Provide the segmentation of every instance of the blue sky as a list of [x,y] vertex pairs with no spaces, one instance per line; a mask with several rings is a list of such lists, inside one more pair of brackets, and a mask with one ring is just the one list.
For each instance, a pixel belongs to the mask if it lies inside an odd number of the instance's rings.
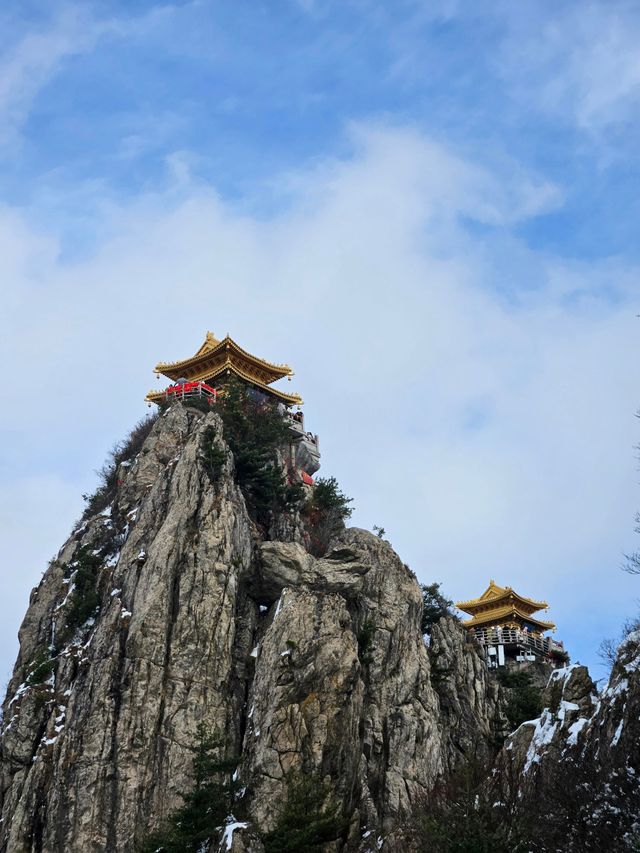
[[276,0],[272,2],[6,3],[0,13],[0,255],[3,259],[3,336],[0,353],[13,376],[30,378],[8,388],[0,423],[1,524],[10,544],[3,555],[2,672],[8,672],[29,590],[75,520],[106,451],[141,414],[155,361],[180,358],[197,349],[206,330],[231,334],[262,357],[293,363],[310,424],[321,434],[325,473],[336,474],[358,507],[354,520],[365,528],[382,523],[394,545],[424,580],[439,579],[452,597],[471,598],[492,577],[546,600],[574,657],[595,664],[597,643],[637,609],[638,582],[620,571],[623,553],[636,547],[638,407],[638,146],[640,125],[640,11],[634,2],[539,4],[349,0]]

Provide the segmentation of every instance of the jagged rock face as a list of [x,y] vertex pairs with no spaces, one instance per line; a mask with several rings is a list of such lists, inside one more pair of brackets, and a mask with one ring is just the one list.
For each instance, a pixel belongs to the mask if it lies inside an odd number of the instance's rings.
[[504,699],[498,682],[491,676],[485,663],[459,622],[450,616],[441,620],[432,629],[429,651],[432,681],[439,696],[443,728],[449,742],[448,753],[454,757],[457,753],[461,760],[470,759],[486,763],[492,759],[493,745],[503,739],[507,732],[507,721],[503,714]]
[[598,695],[586,667],[575,665],[552,673],[543,696],[544,711],[539,719],[522,724],[507,742],[497,763],[504,780],[504,789],[517,794],[521,810],[539,816],[541,829],[540,851],[561,849],[567,853],[593,853],[635,850],[640,836],[640,649],[640,632],[634,632],[621,646],[607,687]]
[[[297,515],[275,518],[271,530],[288,541],[262,541],[233,477],[233,458],[224,441],[219,417],[175,406],[158,420],[137,457],[119,466],[117,494],[110,508],[78,526],[34,592],[20,632],[20,652],[5,701],[2,752],[0,849],[10,851],[131,851],[144,832],[180,803],[178,792],[189,789],[193,744],[200,722],[224,735],[229,753],[238,755],[250,828],[234,833],[233,849],[254,851],[261,847],[254,830],[271,827],[288,771],[318,771],[332,783],[350,825],[348,849],[358,849],[365,830],[373,840],[410,808],[412,800],[452,766],[471,743],[489,736],[497,699],[477,654],[452,622],[437,628],[431,652],[447,664],[446,686],[440,676],[434,690],[428,653],[420,634],[421,594],[414,577],[385,542],[363,530],[347,530],[322,560],[306,553],[300,519]],[[98,615],[64,632],[85,561],[98,565]],[[203,452],[204,436],[212,427],[227,461],[213,475]],[[54,660],[38,671],[34,664],[51,646]]]
[[[199,459],[201,422],[197,416],[177,406],[156,427],[136,462],[122,471],[118,497],[110,512],[90,520],[73,534],[35,592],[20,634],[20,656],[9,688],[5,717],[8,725],[3,739],[4,839],[5,849],[89,850],[130,849],[135,831],[152,814],[160,816],[175,803],[175,792],[186,784],[188,756],[185,746],[200,721],[223,728],[237,745],[242,702],[241,679],[233,664],[235,644],[243,640],[236,619],[251,617],[239,592],[239,575],[251,558],[250,526],[242,497],[228,475],[213,487]],[[25,665],[39,649],[51,642],[59,607],[69,591],[61,564],[70,562],[81,546],[106,553],[100,584],[102,605],[96,624],[81,632],[60,652],[52,684],[38,688],[20,687]]]

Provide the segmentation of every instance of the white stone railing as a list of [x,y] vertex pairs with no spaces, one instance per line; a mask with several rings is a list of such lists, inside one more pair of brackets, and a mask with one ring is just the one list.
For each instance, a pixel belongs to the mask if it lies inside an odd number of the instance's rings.
[[490,646],[502,645],[507,646],[520,646],[532,649],[542,654],[548,654],[553,652],[565,654],[565,650],[562,642],[552,638],[512,628],[490,628],[486,629],[476,628],[468,632],[483,645]]

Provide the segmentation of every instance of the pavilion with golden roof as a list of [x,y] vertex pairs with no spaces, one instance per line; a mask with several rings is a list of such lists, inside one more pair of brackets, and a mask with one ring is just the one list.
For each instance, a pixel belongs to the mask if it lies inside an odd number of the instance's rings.
[[503,587],[496,584],[494,580],[490,580],[489,586],[480,597],[466,601],[456,602],[456,607],[469,614],[472,618],[462,622],[463,626],[468,629],[485,628],[503,628],[529,631],[538,634],[555,629],[554,623],[536,618],[532,615],[549,607],[545,601],[537,601],[520,595],[509,586]]
[[[220,341],[211,332],[207,332],[204,342],[192,357],[179,361],[158,363],[155,368],[156,373],[163,375],[175,382],[204,383],[216,390],[234,377],[243,381],[265,395],[289,407],[302,404],[302,399],[297,393],[289,394],[271,386],[274,382],[285,377],[290,378],[294,373],[287,364],[275,364],[256,357],[240,347],[228,334]],[[166,397],[166,391],[149,391],[145,399],[150,402],[160,404]]]
[[555,629],[555,623],[538,618],[533,615],[548,608],[547,603],[522,596],[509,586],[501,587],[492,580],[480,597],[465,601],[456,602],[456,607],[470,615],[462,624],[485,651],[488,668],[502,667],[511,663],[527,665],[531,661],[542,661],[554,666],[569,660],[563,643],[545,635],[546,631]]

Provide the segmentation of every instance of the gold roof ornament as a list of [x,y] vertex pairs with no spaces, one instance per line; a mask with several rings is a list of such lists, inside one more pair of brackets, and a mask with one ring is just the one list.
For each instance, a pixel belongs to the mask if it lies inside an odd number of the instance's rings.
[[[224,339],[218,340],[212,332],[207,332],[203,343],[194,355],[184,360],[158,363],[155,368],[156,373],[163,375],[175,382],[179,379],[185,379],[190,382],[205,382],[213,386],[220,385],[233,376],[253,385],[288,406],[302,404],[302,398],[297,394],[289,394],[269,386],[280,378],[293,376],[293,370],[286,364],[275,364],[254,356],[242,348],[227,334]],[[158,403],[164,399],[164,391],[150,391],[145,400]]]
[[555,624],[535,618],[533,614],[541,610],[546,610],[548,606],[547,602],[534,600],[520,595],[509,586],[503,587],[491,580],[488,587],[480,597],[466,601],[456,602],[456,607],[469,614],[472,618],[462,623],[465,628],[501,626],[511,623],[526,624],[535,630],[542,631],[555,629]]

